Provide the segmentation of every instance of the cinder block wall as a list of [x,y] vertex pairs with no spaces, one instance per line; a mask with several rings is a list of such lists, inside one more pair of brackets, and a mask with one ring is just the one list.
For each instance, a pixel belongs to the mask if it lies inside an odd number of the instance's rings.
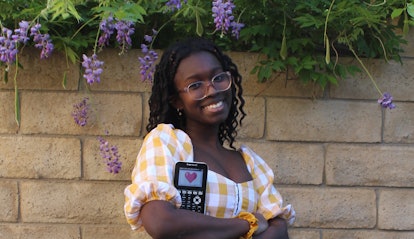
[[[392,110],[382,110],[376,102],[379,95],[364,73],[342,81],[336,86],[328,86],[324,92],[293,79],[285,80],[285,75],[279,75],[266,83],[257,83],[255,76],[249,74],[257,59],[258,55],[242,53],[229,53],[238,65],[244,78],[247,117],[239,134],[238,142],[248,144],[270,164],[276,175],[275,183],[287,202],[293,204],[297,212],[297,221],[290,231],[291,238],[340,239],[360,238],[369,239],[387,238],[400,239],[414,239],[414,48],[408,46],[405,50],[403,64],[373,60],[365,62],[381,88],[393,94],[397,108]],[[120,57],[116,49],[106,49],[98,56],[105,62],[102,82],[89,88],[85,86],[79,64],[67,64],[64,55],[54,54],[51,59],[40,61],[36,50],[25,49],[20,59],[23,69],[18,70],[17,78],[21,107],[21,127],[17,128],[14,118],[14,68],[9,75],[9,82],[0,84],[0,238],[38,239],[90,239],[149,238],[145,235],[131,231],[123,216],[123,190],[128,183],[135,158],[141,144],[148,113],[147,103],[151,85],[140,81],[138,60],[139,50],[132,50]],[[100,135],[119,148],[123,165],[121,173],[114,175],[107,173],[99,152],[99,143],[97,139]],[[93,111],[88,125],[83,128],[76,125],[71,116],[73,105],[86,96],[90,98]],[[66,88],[61,87],[64,71],[67,77]],[[350,59],[340,59],[351,64],[357,64]]]

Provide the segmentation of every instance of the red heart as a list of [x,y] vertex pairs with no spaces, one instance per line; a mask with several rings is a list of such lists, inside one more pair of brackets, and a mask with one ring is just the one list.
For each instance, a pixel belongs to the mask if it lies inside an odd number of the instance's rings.
[[195,172],[191,173],[190,172],[186,172],[185,175],[186,179],[191,183],[193,181],[197,178],[197,174]]

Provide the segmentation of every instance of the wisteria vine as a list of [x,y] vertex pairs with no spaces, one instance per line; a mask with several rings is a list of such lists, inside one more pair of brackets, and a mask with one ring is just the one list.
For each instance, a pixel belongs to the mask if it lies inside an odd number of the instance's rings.
[[[135,31],[135,24],[133,21],[117,18],[110,14],[100,21],[94,48],[91,55],[82,54],[81,63],[84,70],[83,77],[88,86],[96,83],[100,83],[104,62],[98,59],[98,52],[110,45],[111,40],[115,40],[115,45],[119,47],[121,55],[132,47],[132,36]],[[34,21],[28,21],[24,20],[20,21],[17,28],[13,30],[6,27],[0,23],[0,66],[5,66],[6,74],[12,65],[18,65],[18,53],[22,46],[31,44],[36,48],[40,50],[40,59],[44,59],[50,57],[54,49],[54,45],[48,32],[46,26],[43,29],[37,17]],[[237,5],[231,0],[211,0],[211,9],[214,26],[214,32],[218,32],[222,38],[225,34],[231,34],[234,38],[239,39],[241,30],[246,26],[233,16]],[[149,34],[145,35],[141,45],[142,56],[137,59],[140,66],[140,71],[141,81],[152,82],[158,55],[152,46],[162,28],[154,29]],[[107,166],[108,172],[113,173],[118,173],[121,168],[120,156],[116,145],[110,146],[108,142],[102,136],[98,137],[100,144],[101,157],[104,158]],[[88,123],[91,110],[89,103],[89,97],[85,97],[78,103],[73,105],[73,110],[71,114],[76,124],[81,127],[85,127]],[[181,10],[188,4],[187,0],[169,0],[164,3],[166,11],[176,12]],[[390,93],[381,93],[379,90],[381,96],[378,100],[378,104],[383,108],[393,109],[397,106],[393,103],[393,98]]]
[[118,159],[120,159],[120,155],[118,151],[118,147],[115,145],[110,145],[108,141],[102,137],[98,135],[98,139],[100,143],[99,150],[100,148],[100,154],[101,156],[104,160],[106,167],[107,171],[110,173],[116,174],[120,172],[122,166],[122,162]]
[[[19,28],[12,30],[7,28],[0,24],[1,29],[0,42],[0,62],[3,62],[8,67],[14,63],[16,63],[16,57],[19,52],[19,45],[28,45],[31,36],[32,38],[35,48],[41,49],[40,58],[43,59],[48,58],[52,54],[54,47],[49,35],[48,33],[42,34],[41,31],[41,23],[36,23],[30,28],[30,23],[30,22],[22,20],[24,21],[19,22]],[[28,34],[29,27],[30,29],[30,38]]]

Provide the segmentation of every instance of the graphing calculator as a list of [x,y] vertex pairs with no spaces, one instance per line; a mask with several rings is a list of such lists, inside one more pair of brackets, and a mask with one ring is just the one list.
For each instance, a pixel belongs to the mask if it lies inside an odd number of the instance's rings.
[[174,185],[177,189],[181,195],[182,203],[180,208],[197,212],[204,214],[205,210],[205,204],[206,184],[208,171],[208,167],[205,163],[195,162],[177,162],[175,166]]

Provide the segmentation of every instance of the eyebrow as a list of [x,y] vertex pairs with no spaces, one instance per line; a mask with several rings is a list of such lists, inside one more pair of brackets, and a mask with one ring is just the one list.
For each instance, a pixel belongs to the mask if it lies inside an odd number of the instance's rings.
[[[217,72],[220,70],[223,71],[223,68],[221,66],[217,66],[219,67],[212,68],[210,72],[207,73],[213,76],[221,72]],[[191,80],[191,79],[200,78],[201,78],[202,75],[204,75],[204,73],[200,74],[197,74],[191,75],[183,80],[186,82],[187,82]]]

